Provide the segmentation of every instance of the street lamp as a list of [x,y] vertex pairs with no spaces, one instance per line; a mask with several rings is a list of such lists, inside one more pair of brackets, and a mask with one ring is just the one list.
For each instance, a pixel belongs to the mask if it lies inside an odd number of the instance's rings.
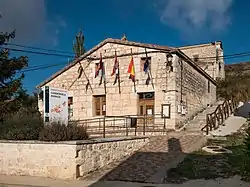
[[169,52],[166,56],[167,58],[167,62],[172,62],[173,58],[172,54],[170,53]]
[[166,68],[170,71],[168,72],[173,72],[173,68],[172,63],[173,57],[171,53],[167,53],[169,54],[166,54],[166,60],[167,58],[166,64]]

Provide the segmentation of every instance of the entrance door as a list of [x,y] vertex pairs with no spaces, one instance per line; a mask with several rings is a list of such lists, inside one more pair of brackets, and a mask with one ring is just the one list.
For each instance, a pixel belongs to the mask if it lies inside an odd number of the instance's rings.
[[140,93],[139,96],[139,115],[144,116],[146,116],[146,123],[147,125],[151,125],[153,124],[154,106],[154,92],[149,92],[151,93]]

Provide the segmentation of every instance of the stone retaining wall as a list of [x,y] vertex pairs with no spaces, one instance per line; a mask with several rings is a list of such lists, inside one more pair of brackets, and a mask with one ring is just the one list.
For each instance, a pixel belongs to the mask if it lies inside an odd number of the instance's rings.
[[145,137],[127,137],[125,138],[115,138],[99,139],[84,141],[76,141],[53,143],[34,141],[0,141],[0,174],[7,175],[24,175],[45,177],[61,179],[74,179],[95,170],[132,153],[148,143],[149,139]]

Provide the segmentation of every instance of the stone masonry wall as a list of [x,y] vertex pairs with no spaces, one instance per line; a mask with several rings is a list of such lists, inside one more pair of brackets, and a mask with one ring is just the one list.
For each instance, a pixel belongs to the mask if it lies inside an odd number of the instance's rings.
[[[184,115],[179,112],[180,113],[177,113],[176,125],[178,126],[180,125],[187,120],[191,118],[197,113],[204,109],[209,105],[215,103],[216,99],[216,86],[207,78],[203,75],[198,72],[187,63],[186,61],[179,59],[177,63],[175,64],[176,70],[176,90],[177,88],[176,97],[176,106],[181,105],[181,99],[183,102],[185,106],[186,104],[187,108],[187,113]],[[183,68],[183,70],[181,70],[181,65]],[[182,81],[181,79],[182,76]]]
[[[132,82],[129,78],[129,74],[127,72],[131,56],[117,57],[120,64],[121,95],[118,91],[118,84],[114,85],[113,84],[115,77],[111,77],[111,74],[115,59],[113,58],[105,59],[105,57],[114,55],[116,50],[117,55],[126,54],[130,54],[132,48],[133,53],[141,52],[145,52],[145,48],[108,43],[90,55],[92,58],[99,57],[102,52],[103,61],[105,66],[106,76],[106,115],[110,116],[127,115],[137,115],[139,110],[138,105],[138,93],[145,92],[155,92],[155,114],[161,114],[161,105],[165,97],[173,98],[173,94],[169,93],[164,94],[162,90],[166,88],[166,85],[171,85],[174,78],[166,74],[165,64],[166,60],[166,53],[149,53],[154,49],[147,49],[148,55],[151,59],[151,72],[153,84],[145,85],[147,77],[141,66],[141,57],[145,57],[145,54],[139,55],[134,55],[136,83],[136,94],[134,91],[134,86]],[[73,120],[77,120],[96,117],[94,115],[93,95],[104,95],[104,84],[99,86],[100,77],[94,79],[95,69],[95,64],[99,62],[99,60],[95,60],[90,62],[84,59],[81,63],[90,82],[93,92],[90,90],[90,86],[86,93],[87,80],[83,73],[81,78],[77,80],[79,64],[76,65],[52,80],[47,85],[59,88],[63,88],[69,91],[69,96],[73,96]],[[167,123],[172,124],[174,120],[168,119]]]
[[76,179],[76,177],[82,176],[87,173],[93,171],[110,163],[131,154],[149,142],[148,138],[131,138],[123,138],[101,139],[93,141],[68,142],[54,143],[49,143],[30,141],[0,141],[0,175],[20,175],[44,177],[59,179]]
[[130,155],[135,151],[141,148],[141,147],[149,142],[149,138],[144,138],[138,139],[140,138],[132,140],[128,139],[127,141],[122,139],[120,140],[122,141],[101,142],[97,144],[89,144],[77,145],[77,149],[78,153],[76,158],[76,162],[79,167],[79,176],[83,176],[104,166],[108,164],[118,160],[126,156]]
[[10,141],[0,141],[0,174],[5,175],[17,175],[36,176],[53,178],[70,179],[75,178],[75,169],[76,171],[75,156],[76,152],[75,145],[59,144],[40,143],[32,142]]
[[[194,59],[194,55],[199,55],[199,59],[197,63],[200,67],[206,71],[212,78],[216,79],[217,77],[219,78],[223,78],[225,77],[224,66],[224,61],[222,57],[223,55],[223,50],[220,42],[215,42],[214,44],[210,43],[212,44],[197,45],[191,46],[181,47],[180,50],[186,54],[189,58]],[[216,48],[218,48],[218,57],[216,60]]]

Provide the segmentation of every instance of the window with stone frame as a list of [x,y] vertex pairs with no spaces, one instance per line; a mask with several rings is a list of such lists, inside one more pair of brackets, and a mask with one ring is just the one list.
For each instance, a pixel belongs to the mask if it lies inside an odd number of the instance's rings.
[[144,71],[144,65],[146,61],[146,58],[148,58],[149,64],[149,69],[151,69],[151,57],[142,57],[140,61],[140,68],[141,72]]
[[68,117],[70,120],[73,116],[73,97],[68,97]]
[[94,96],[94,116],[105,116],[106,114],[106,95],[96,95],[98,96]]

